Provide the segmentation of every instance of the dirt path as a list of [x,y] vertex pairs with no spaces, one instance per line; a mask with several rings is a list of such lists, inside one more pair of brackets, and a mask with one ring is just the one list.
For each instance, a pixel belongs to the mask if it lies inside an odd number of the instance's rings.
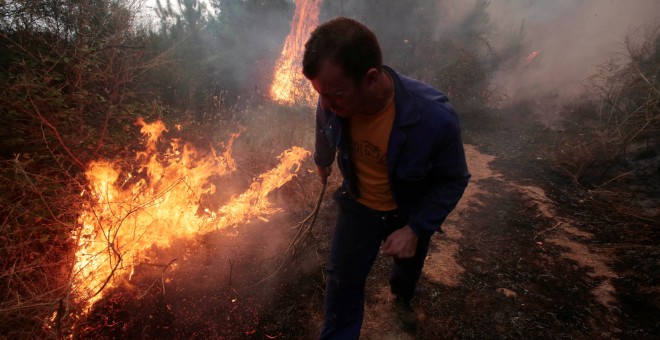
[[[421,283],[417,311],[423,323],[416,335],[405,334],[398,329],[391,295],[385,280],[388,265],[386,260],[380,259],[370,281],[371,287],[362,335],[362,339],[387,339],[491,337],[548,336],[553,337],[591,335],[606,337],[616,332],[617,314],[612,311],[617,302],[612,281],[618,276],[609,265],[616,260],[612,252],[589,244],[593,235],[574,227],[569,219],[559,216],[554,208],[558,203],[548,197],[542,188],[530,184],[523,178],[517,180],[509,178],[490,167],[496,157],[478,151],[474,146],[466,145],[466,152],[470,171],[473,176],[462,200],[443,226],[445,234],[434,236]],[[570,277],[574,282],[566,281]]]

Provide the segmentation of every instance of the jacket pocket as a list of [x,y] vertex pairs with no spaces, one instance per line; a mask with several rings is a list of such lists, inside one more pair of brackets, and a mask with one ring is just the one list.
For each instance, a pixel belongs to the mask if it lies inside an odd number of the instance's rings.
[[411,207],[413,210],[419,202],[419,200],[431,190],[432,183],[429,177],[431,168],[430,165],[417,164],[400,167],[395,170],[395,178],[392,187],[393,192],[397,198],[397,203],[406,211],[410,212]]
[[417,182],[422,181],[427,178],[427,176],[431,168],[431,165],[427,163],[428,164],[413,164],[401,166],[396,169],[395,172],[396,177],[401,180],[407,182]]

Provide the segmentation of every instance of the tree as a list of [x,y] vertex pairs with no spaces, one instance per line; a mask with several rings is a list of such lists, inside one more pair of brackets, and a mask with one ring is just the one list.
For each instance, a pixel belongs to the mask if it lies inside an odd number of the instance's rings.
[[160,30],[152,34],[157,50],[167,52],[173,64],[165,72],[152,78],[158,82],[153,85],[153,90],[169,89],[168,95],[163,96],[168,104],[182,107],[200,118],[213,106],[212,99],[221,96],[236,98],[240,93],[252,90],[256,87],[263,87],[265,74],[269,76],[288,28],[292,6],[288,1],[263,1],[221,0],[211,1],[207,9],[196,0],[177,0],[174,6],[169,0],[164,4],[159,4]]

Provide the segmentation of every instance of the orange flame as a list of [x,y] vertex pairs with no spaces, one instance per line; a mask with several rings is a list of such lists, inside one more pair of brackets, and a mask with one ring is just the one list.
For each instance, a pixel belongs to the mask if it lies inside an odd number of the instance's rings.
[[535,59],[537,58],[540,53],[539,51],[533,51],[525,58],[525,62],[524,65],[527,66]]
[[302,74],[301,62],[304,49],[304,45],[312,30],[317,26],[320,9],[321,0],[296,0],[296,7],[291,25],[290,31],[286,39],[279,59],[277,63],[270,91],[271,98],[281,103],[288,104],[292,104],[298,99],[309,105],[315,105],[315,99],[314,91],[310,84],[306,80]]
[[157,153],[157,146],[164,143],[161,136],[168,129],[159,121],[149,124],[140,119],[137,123],[146,139],[146,148],[135,156],[140,168],[136,174],[124,170],[118,164],[105,160],[92,162],[85,173],[91,190],[92,202],[83,207],[79,220],[81,228],[74,237],[78,244],[72,275],[72,290],[77,302],[90,307],[101,298],[104,290],[130,280],[130,275],[135,266],[145,261],[146,251],[153,247],[166,247],[176,238],[188,238],[214,230],[238,225],[254,218],[262,218],[277,211],[268,200],[267,195],[293,178],[299,169],[302,161],[310,152],[295,146],[279,155],[280,165],[260,175],[244,193],[232,199],[216,211],[202,210],[200,206],[200,197],[205,194],[213,194],[216,189],[210,182],[210,177],[227,175],[236,169],[231,153],[231,146],[238,134],[234,134],[229,141],[225,153],[217,154],[213,149],[208,155],[202,155],[194,147],[179,140],[170,141],[168,150],[163,154]]

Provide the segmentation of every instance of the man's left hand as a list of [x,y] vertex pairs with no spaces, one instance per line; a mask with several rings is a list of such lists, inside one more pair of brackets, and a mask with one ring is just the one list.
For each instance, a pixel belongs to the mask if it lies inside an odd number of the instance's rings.
[[395,258],[412,258],[415,254],[417,246],[418,238],[417,236],[410,226],[406,225],[390,234],[381,247],[381,253],[387,256],[391,256]]

